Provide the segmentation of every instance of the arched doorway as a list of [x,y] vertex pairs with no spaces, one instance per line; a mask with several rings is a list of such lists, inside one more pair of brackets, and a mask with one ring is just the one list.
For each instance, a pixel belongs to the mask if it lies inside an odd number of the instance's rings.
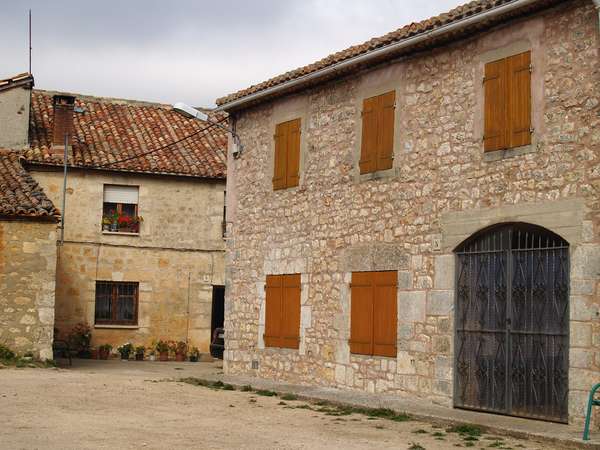
[[569,282],[569,247],[567,241],[542,227],[520,223],[495,225],[479,232],[462,243],[456,250],[455,366],[454,401],[456,407],[563,422],[568,420]]

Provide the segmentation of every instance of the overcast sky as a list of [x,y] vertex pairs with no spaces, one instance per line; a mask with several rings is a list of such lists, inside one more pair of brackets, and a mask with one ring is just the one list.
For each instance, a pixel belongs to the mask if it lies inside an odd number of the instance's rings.
[[409,23],[446,11],[459,4],[461,0],[186,0],[169,1],[147,0],[93,1],[49,0],[4,2],[0,17],[0,79],[28,70],[27,15],[30,7],[33,15],[33,71],[37,88],[170,103],[184,101],[196,106],[212,106],[216,98],[321,58],[333,52],[386,33]]

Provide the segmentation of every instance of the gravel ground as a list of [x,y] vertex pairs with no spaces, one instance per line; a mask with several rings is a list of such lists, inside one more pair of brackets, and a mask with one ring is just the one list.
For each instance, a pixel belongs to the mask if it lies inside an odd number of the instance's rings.
[[301,449],[421,449],[434,450],[458,448],[553,449],[535,442],[484,435],[473,440],[420,421],[397,422],[386,419],[368,417],[362,414],[332,415],[328,408],[302,401],[257,395],[253,392],[218,390],[173,380],[219,371],[218,364],[202,364],[140,363],[111,361],[107,363],[98,362],[71,369],[0,369],[0,449]]

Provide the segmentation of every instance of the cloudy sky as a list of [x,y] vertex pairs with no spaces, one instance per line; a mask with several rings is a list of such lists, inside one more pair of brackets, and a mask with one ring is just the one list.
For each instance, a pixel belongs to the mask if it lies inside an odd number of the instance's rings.
[[141,0],[104,0],[100,1],[72,0],[24,0],[3,3],[0,25],[0,78],[26,71],[28,67],[27,20],[28,8],[33,10],[33,70],[37,88],[67,91],[93,95],[119,97],[170,103],[182,101],[198,106],[211,106],[216,98],[321,58],[333,52],[386,33],[408,23],[441,13],[459,4],[461,0],[182,0],[175,1]]

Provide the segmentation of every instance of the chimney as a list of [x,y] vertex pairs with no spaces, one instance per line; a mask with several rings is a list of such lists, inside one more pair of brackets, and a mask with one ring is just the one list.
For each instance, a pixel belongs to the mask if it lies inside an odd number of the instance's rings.
[[73,131],[73,120],[75,100],[75,96],[65,95],[55,95],[53,98],[53,122],[52,145],[50,152],[52,156],[62,157],[64,156],[65,134],[67,134],[68,152],[71,153],[71,138]]

